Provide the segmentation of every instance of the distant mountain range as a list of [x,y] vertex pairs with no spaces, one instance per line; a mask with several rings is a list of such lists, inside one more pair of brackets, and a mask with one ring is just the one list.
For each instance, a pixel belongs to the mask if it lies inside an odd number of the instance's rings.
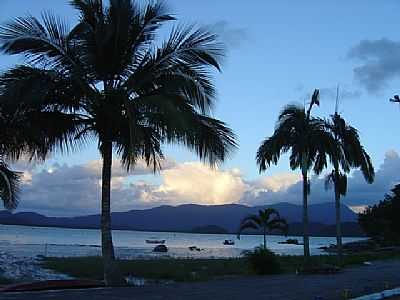
[[[176,206],[162,206],[154,208],[141,210],[133,210],[125,212],[112,212],[112,229],[126,230],[157,231],[198,232],[203,232],[204,228],[216,228],[227,232],[236,233],[240,220],[247,215],[256,213],[261,209],[269,207],[277,209],[290,225],[290,235],[302,235],[302,206],[288,203],[278,203],[273,205],[252,207],[236,204],[208,206],[191,204]],[[100,222],[100,215],[91,215],[75,217],[49,217],[31,212],[12,213],[7,211],[0,211],[0,224],[40,226],[72,228],[99,228]],[[334,203],[309,204],[310,234],[317,236],[331,236],[335,234],[335,210]],[[357,223],[357,215],[346,206],[342,205],[341,210],[344,236],[359,236],[363,233]]]

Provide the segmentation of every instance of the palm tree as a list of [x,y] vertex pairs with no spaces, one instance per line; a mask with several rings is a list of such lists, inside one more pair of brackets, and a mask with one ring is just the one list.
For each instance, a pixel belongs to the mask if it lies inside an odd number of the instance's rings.
[[240,235],[243,230],[249,229],[262,230],[263,234],[263,248],[266,249],[266,236],[267,232],[276,231],[280,231],[286,234],[288,230],[288,225],[285,219],[281,218],[279,212],[272,208],[268,208],[263,210],[259,210],[258,215],[251,215],[244,218],[241,222],[238,232],[238,239],[240,239]]
[[3,202],[4,208],[11,210],[17,207],[18,201],[19,186],[21,177],[20,173],[10,170],[7,164],[0,157],[0,198]]
[[336,225],[337,251],[339,262],[341,262],[342,252],[341,214],[340,207],[340,197],[346,195],[347,189],[347,175],[351,170],[353,168],[360,168],[365,179],[368,183],[372,183],[374,179],[374,169],[370,157],[362,145],[357,131],[354,127],[350,126],[340,115],[337,110],[326,123],[327,130],[332,134],[334,140],[333,149],[330,155],[330,157],[333,168],[332,172],[326,177],[326,188],[333,184],[335,197]]
[[327,166],[327,154],[329,153],[332,143],[332,139],[325,129],[325,125],[324,120],[310,116],[313,105],[319,105],[319,90],[315,90],[311,98],[311,103],[306,111],[304,106],[294,105],[287,105],[282,111],[279,116],[274,133],[272,136],[264,140],[257,151],[256,159],[259,166],[259,171],[263,172],[272,164],[277,164],[281,154],[285,153],[290,151],[290,166],[292,170],[300,168],[302,174],[303,188],[303,224],[304,254],[306,265],[310,255],[308,225],[308,195],[310,192],[310,183],[308,177],[309,172],[312,168],[317,175]]
[[[223,55],[223,47],[219,44],[215,35],[203,28],[178,26],[173,29],[166,41],[160,43],[156,36],[161,26],[174,19],[162,3],[152,3],[142,7],[130,0],[114,0],[105,5],[102,0],[70,0],[71,5],[80,13],[79,23],[70,30],[64,22],[50,14],[43,14],[42,21],[30,16],[13,20],[0,28],[0,46],[3,53],[24,55],[29,60],[27,64],[14,67],[0,76],[0,92],[3,96],[2,105],[34,114],[36,122],[44,124],[41,134],[51,150],[61,149],[65,151],[73,150],[95,139],[102,157],[101,234],[105,284],[110,285],[122,284],[122,278],[117,270],[111,232],[110,201],[111,168],[114,151],[128,170],[133,169],[137,160],[142,159],[156,172],[163,158],[162,143],[173,143],[183,145],[198,154],[201,159],[213,165],[223,161],[236,146],[234,134],[224,123],[210,116],[215,103],[216,92],[212,80],[213,70],[220,71],[220,60]],[[43,123],[49,118],[53,120],[52,131]]]

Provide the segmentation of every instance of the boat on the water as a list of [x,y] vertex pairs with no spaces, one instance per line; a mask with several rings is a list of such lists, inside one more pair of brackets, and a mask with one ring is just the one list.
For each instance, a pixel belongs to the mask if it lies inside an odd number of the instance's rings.
[[187,248],[191,251],[201,251],[205,249],[198,248],[197,246],[196,246],[191,246]]
[[147,238],[146,243],[151,244],[164,244],[165,242],[165,240],[148,239]]
[[283,244],[298,245],[303,245],[303,243],[298,243],[300,242],[296,239],[288,239],[285,241],[278,242],[278,244]]
[[235,242],[232,240],[224,240],[223,245],[235,245]]

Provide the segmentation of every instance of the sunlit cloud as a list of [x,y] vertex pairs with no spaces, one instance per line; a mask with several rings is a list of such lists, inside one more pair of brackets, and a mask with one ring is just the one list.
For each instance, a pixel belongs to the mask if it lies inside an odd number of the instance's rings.
[[230,171],[225,171],[217,169],[213,169],[201,163],[195,162],[189,162],[181,164],[174,168],[162,172],[163,179],[163,183],[156,191],[163,193],[173,193],[180,199],[187,201],[193,201],[198,203],[211,204],[219,204],[234,203],[240,200],[243,194],[249,187],[242,179],[239,169],[234,169]]

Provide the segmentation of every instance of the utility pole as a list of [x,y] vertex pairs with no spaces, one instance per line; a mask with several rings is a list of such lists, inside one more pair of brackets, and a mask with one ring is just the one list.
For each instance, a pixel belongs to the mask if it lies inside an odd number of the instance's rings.
[[336,91],[336,97],[335,110],[335,114],[338,114],[339,104],[339,90],[340,88],[338,83]]

